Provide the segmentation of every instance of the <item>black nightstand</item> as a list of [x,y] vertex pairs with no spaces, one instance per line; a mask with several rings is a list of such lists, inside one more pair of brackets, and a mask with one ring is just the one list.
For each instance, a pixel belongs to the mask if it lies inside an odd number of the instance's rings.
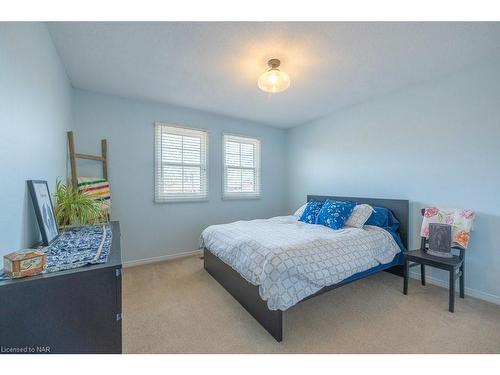
[[[449,272],[449,311],[454,313],[455,295],[455,282],[458,277],[460,280],[460,297],[464,299],[464,275],[465,267],[464,250],[460,249],[460,256],[455,255],[451,258],[444,258],[430,255],[422,249],[421,249],[404,252],[404,284],[403,293],[406,295],[408,291],[409,268],[420,265],[421,269],[421,281],[422,285],[426,285],[425,278],[425,265],[445,270]],[[422,239],[423,248],[425,249],[425,240]]]
[[29,353],[85,353],[89,354],[104,353],[122,353],[122,267],[119,222],[112,221],[112,244],[107,263],[89,265],[77,268],[23,278],[0,281],[0,344],[2,348],[20,348]]

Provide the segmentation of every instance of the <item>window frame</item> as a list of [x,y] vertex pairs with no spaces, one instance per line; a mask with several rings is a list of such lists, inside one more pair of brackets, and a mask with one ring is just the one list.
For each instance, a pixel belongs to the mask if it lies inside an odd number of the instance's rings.
[[[222,135],[222,199],[225,200],[261,199],[262,195],[262,178],[261,157],[262,143],[259,137],[223,132]],[[255,171],[255,185],[258,191],[250,192],[226,192],[226,174],[227,170],[226,163],[226,137],[230,137],[243,140],[248,140],[251,142],[239,142],[242,143],[248,143],[253,144],[257,147],[254,150],[254,168],[244,167],[239,167],[239,169],[251,169]]]
[[[158,121],[154,123],[155,132],[154,141],[155,162],[154,177],[155,182],[154,187],[154,203],[160,203],[195,202],[208,202],[209,192],[209,132],[207,129],[191,127]],[[200,193],[198,198],[195,194],[178,194],[178,196],[167,196],[160,194],[159,187],[160,183],[161,169],[164,164],[184,166],[193,166],[192,164],[186,163],[167,163],[162,161],[161,146],[163,142],[157,138],[163,134],[164,127],[175,129],[181,133],[184,129],[187,133],[194,132],[204,133],[201,141],[200,154],[200,166],[202,175],[200,177],[202,182],[204,172],[204,192]],[[192,136],[192,134],[178,134],[172,132],[171,134],[186,136]],[[204,136],[204,145],[203,143]]]

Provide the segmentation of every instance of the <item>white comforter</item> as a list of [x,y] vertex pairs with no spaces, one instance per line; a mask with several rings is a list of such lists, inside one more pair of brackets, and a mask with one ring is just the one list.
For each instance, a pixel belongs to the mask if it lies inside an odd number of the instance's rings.
[[293,216],[282,216],[269,219],[235,222],[227,224],[210,226],[204,230],[201,236],[201,245],[213,253],[238,272],[249,282],[259,286],[260,297],[266,301],[271,310],[286,310],[304,298],[315,293],[323,287],[335,284],[355,274],[369,269],[377,265],[391,262],[400,249],[390,234],[383,229],[373,226],[366,226],[362,229],[354,228],[346,228],[334,230],[321,225],[307,224],[299,221]]

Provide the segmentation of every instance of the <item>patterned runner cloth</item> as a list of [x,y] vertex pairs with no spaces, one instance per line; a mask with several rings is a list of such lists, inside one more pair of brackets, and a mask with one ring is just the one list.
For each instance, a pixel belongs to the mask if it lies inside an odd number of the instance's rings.
[[[110,252],[112,240],[112,232],[110,224],[103,226],[90,226],[70,228],[66,229],[52,244],[47,247],[42,249],[47,255],[47,266],[43,273],[49,273],[76,268],[91,264],[95,264],[106,263]],[[1,270],[0,273],[0,280],[9,279]]]

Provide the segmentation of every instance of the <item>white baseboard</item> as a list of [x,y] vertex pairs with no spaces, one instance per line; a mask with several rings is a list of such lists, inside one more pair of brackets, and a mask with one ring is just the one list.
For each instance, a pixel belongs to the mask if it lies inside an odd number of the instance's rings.
[[[491,294],[471,288],[465,287],[465,294],[469,296],[489,302],[500,305],[500,297],[495,295]],[[449,282],[427,275],[426,276],[426,282],[438,286],[448,289]],[[420,271],[416,272],[414,271],[410,271],[410,277],[414,279],[420,280]],[[456,289],[458,293],[458,285]]]
[[160,262],[185,257],[197,255],[202,255],[204,250],[195,250],[191,251],[174,254],[166,255],[155,257],[149,258],[130,261],[123,262],[123,267],[126,268],[138,266],[147,264],[152,263]]

